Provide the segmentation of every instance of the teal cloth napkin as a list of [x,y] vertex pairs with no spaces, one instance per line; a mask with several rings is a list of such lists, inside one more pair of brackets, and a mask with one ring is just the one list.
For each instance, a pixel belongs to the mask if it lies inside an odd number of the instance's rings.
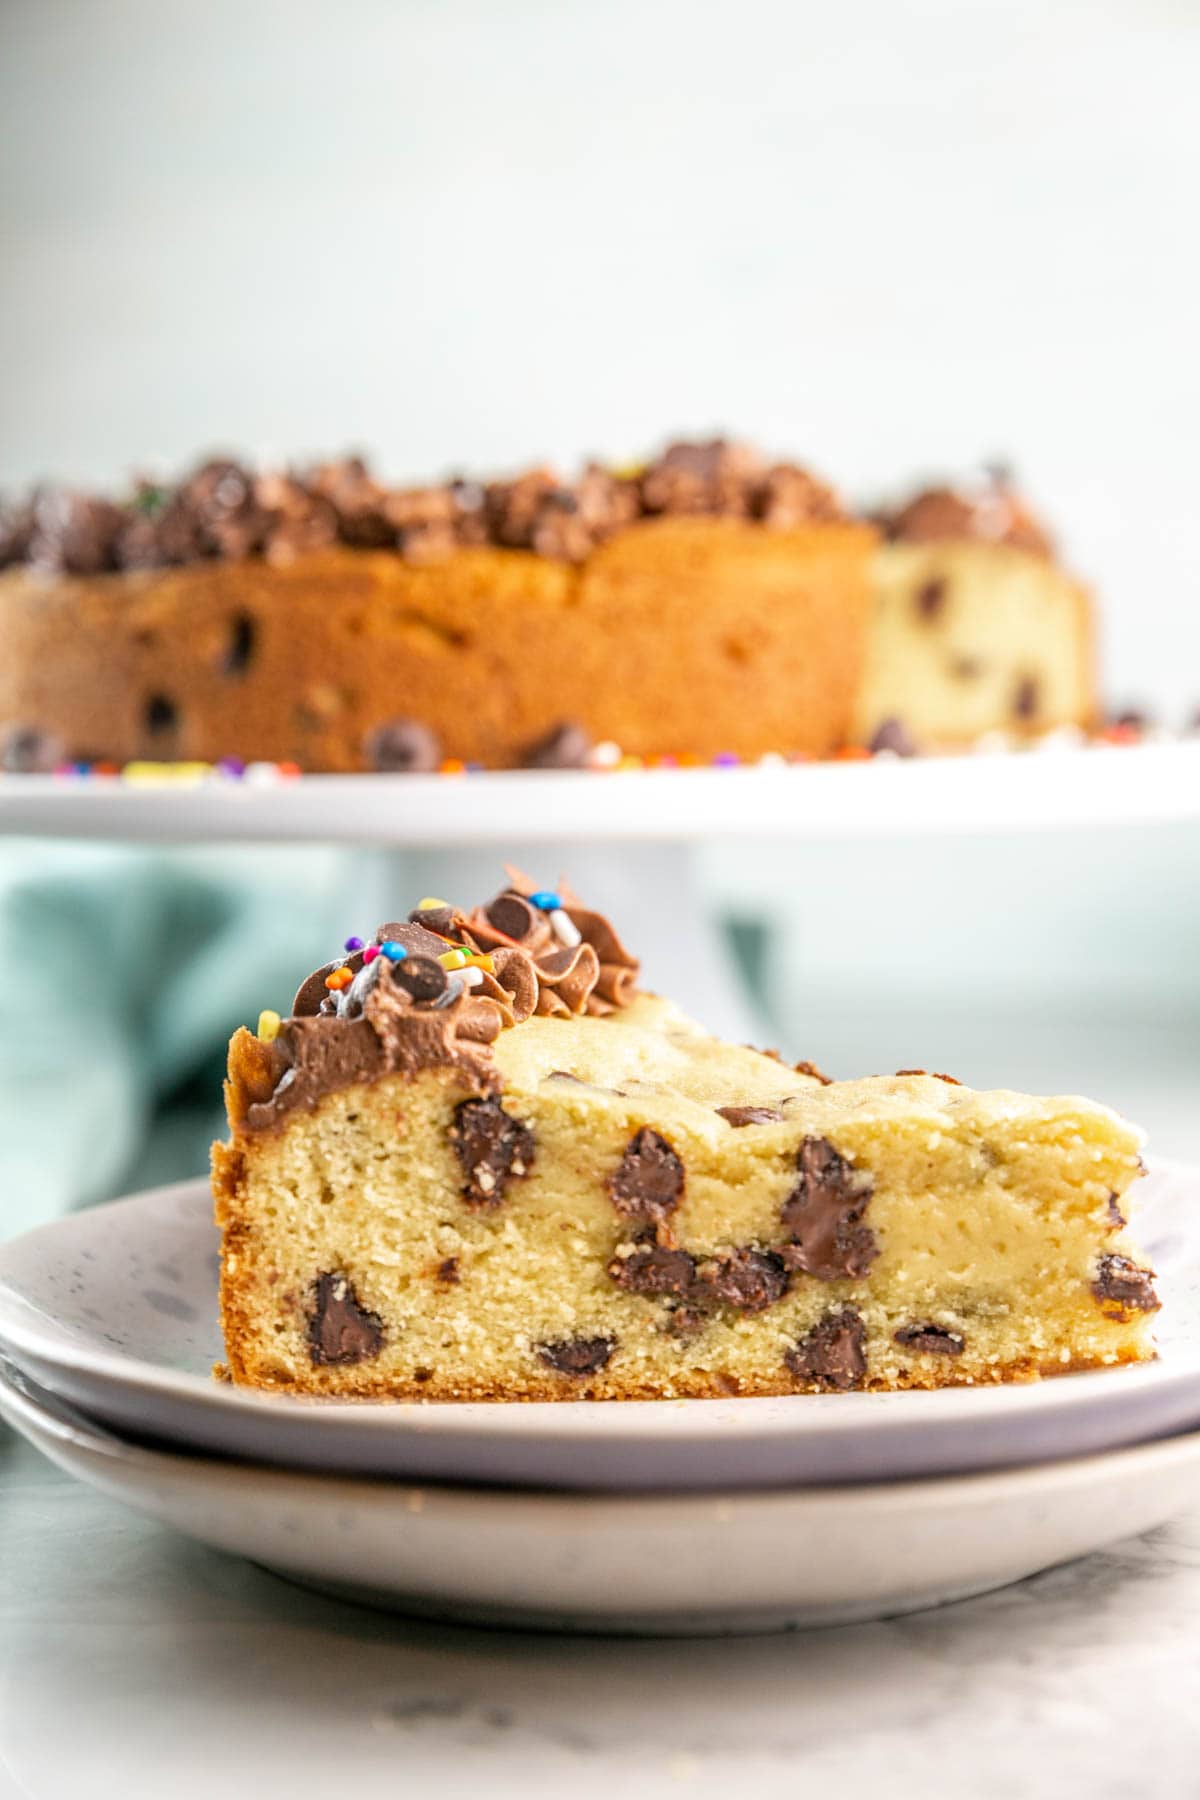
[[221,1131],[220,1080],[228,1035],[240,1023],[253,1025],[265,1005],[284,1012],[305,973],[335,954],[346,934],[363,928],[373,886],[403,893],[403,883],[387,879],[385,853],[289,848],[156,851],[9,840],[0,847],[0,941],[7,978],[0,1036],[0,1238],[113,1193],[204,1171],[209,1140]]

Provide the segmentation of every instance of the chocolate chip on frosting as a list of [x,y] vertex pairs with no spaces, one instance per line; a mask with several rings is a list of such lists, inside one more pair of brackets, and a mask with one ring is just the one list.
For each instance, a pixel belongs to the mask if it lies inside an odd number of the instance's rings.
[[827,1281],[862,1277],[878,1251],[872,1231],[860,1221],[874,1189],[869,1179],[861,1176],[827,1139],[807,1136],[802,1143],[797,1158],[798,1178],[782,1208],[782,1220],[792,1239],[781,1251],[786,1266]]
[[776,528],[789,528],[810,523],[835,521],[843,516],[840,502],[833,490],[804,470],[793,465],[779,464],[770,469],[754,487],[751,509],[753,516]]
[[548,469],[534,469],[512,480],[491,483],[485,490],[484,511],[487,533],[493,542],[533,551],[545,556],[573,562],[583,561],[595,545],[639,516],[640,502],[636,483],[592,463],[574,482],[565,482]]
[[511,1179],[527,1176],[534,1161],[535,1147],[534,1135],[527,1125],[506,1113],[497,1098],[464,1100],[457,1106],[450,1140],[466,1176],[463,1197],[473,1204],[488,1207],[500,1204]]
[[789,1287],[789,1275],[780,1257],[773,1253],[747,1248],[737,1248],[702,1262],[697,1271],[698,1288],[715,1301],[749,1312],[761,1312],[783,1297]]
[[1154,1271],[1137,1265],[1128,1257],[1119,1253],[1105,1253],[1099,1259],[1096,1278],[1091,1285],[1105,1315],[1117,1320],[1127,1320],[1135,1312],[1156,1312],[1161,1305],[1154,1286]]
[[343,1273],[329,1272],[316,1277],[308,1320],[309,1357],[316,1366],[355,1364],[377,1356],[383,1346],[385,1333],[382,1320],[361,1303],[352,1283]]
[[685,1297],[691,1289],[696,1275],[696,1259],[685,1251],[650,1245],[637,1248],[628,1254],[615,1256],[608,1265],[608,1275],[622,1290],[643,1295]]
[[[446,902],[415,908],[408,915],[408,924],[422,927],[425,931],[438,937],[461,939],[461,932],[458,928],[458,913],[455,907]],[[377,934],[376,942],[386,941],[387,931],[382,936]]]
[[119,508],[101,500],[58,488],[45,488],[35,496],[27,545],[28,561],[45,572],[91,575],[116,567],[116,544],[124,518]]
[[388,494],[382,502],[383,515],[394,528],[396,542],[410,562],[428,563],[440,560],[452,553],[458,541],[458,500],[451,486],[435,486],[397,491]]
[[514,892],[505,892],[496,896],[485,909],[488,922],[500,933],[518,943],[531,936],[542,922],[542,916],[524,897]]
[[542,1362],[557,1373],[577,1377],[594,1374],[606,1367],[615,1350],[616,1340],[608,1335],[588,1338],[559,1340],[538,1344],[535,1351]]
[[262,518],[262,553],[270,564],[284,567],[304,554],[335,542],[338,534],[336,512],[328,500],[314,493],[294,474],[268,473],[255,478],[252,490],[254,503]]
[[961,1355],[966,1342],[961,1334],[932,1323],[914,1323],[900,1328],[893,1334],[895,1342],[903,1347],[927,1354],[950,1356]]
[[0,501],[0,568],[24,560],[28,554],[33,528],[33,503],[27,500],[16,501],[5,499]]
[[432,956],[410,955],[403,960],[390,965],[391,979],[417,1002],[428,1002],[438,999],[447,989],[449,982],[447,971]]
[[608,1189],[616,1210],[624,1216],[656,1224],[664,1224],[682,1200],[685,1182],[684,1164],[668,1141],[650,1127],[641,1127],[629,1142],[620,1164],[609,1178]]
[[[306,977],[298,989],[292,1001],[291,1017],[310,1017],[318,1014],[330,991],[326,985],[326,979],[334,970],[347,965],[353,969],[354,963],[345,957],[339,957],[323,965]],[[361,956],[357,961],[361,967]]]
[[959,491],[948,487],[932,487],[916,495],[902,507],[884,515],[881,521],[890,539],[913,543],[971,540],[1004,545],[1044,557],[1053,556],[1053,544],[1045,530],[1013,492],[1009,473],[993,464],[982,472],[982,480]]
[[854,1308],[845,1307],[821,1320],[784,1358],[786,1367],[796,1377],[825,1390],[845,1391],[860,1387],[867,1368],[865,1349],[866,1334],[862,1318]]
[[751,450],[721,438],[705,442],[672,444],[643,471],[640,484],[643,508],[649,513],[748,516],[752,510],[755,487],[764,474],[761,459]]
[[343,543],[361,548],[382,548],[396,545],[396,529],[383,510],[387,490],[371,476],[362,458],[354,456],[320,466],[305,479],[308,490],[330,505],[335,516],[337,535]]
[[715,1108],[716,1112],[732,1126],[738,1128],[759,1124],[781,1121],[785,1115],[777,1109],[770,1107],[747,1105],[732,1105]]
[[440,745],[434,733],[417,719],[397,718],[376,727],[368,733],[364,742],[364,752],[371,767],[378,772],[430,772],[437,769],[441,760]]

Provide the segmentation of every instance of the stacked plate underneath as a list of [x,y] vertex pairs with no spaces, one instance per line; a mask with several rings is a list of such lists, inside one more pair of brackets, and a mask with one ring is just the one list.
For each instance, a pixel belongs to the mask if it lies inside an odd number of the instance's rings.
[[0,1247],[0,1408],[13,1426],[69,1473],[211,1545],[250,1557],[291,1578],[385,1606],[461,1619],[587,1631],[698,1632],[769,1629],[883,1616],[987,1590],[1159,1524],[1200,1497],[1200,1228],[1200,1171],[1158,1166],[1144,1185],[1138,1232],[1158,1270],[1164,1305],[1158,1363],[1005,1388],[721,1401],[535,1405],[346,1404],[259,1396],[215,1382],[217,1246],[206,1185],[188,1182],[70,1217]]

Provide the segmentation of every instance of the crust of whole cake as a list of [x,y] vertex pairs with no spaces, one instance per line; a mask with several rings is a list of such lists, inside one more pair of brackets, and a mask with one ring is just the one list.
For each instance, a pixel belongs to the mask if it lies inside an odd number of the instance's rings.
[[873,564],[873,607],[866,661],[855,713],[855,735],[866,743],[888,719],[900,719],[919,742],[966,743],[992,730],[1026,738],[1066,724],[1088,730],[1098,719],[1095,607],[1088,589],[1044,555],[1008,545],[966,540],[936,540],[925,542],[889,542],[878,547]]
[[667,517],[630,524],[576,564],[517,549],[461,546],[437,562],[408,562],[394,552],[331,546],[279,566],[262,560],[198,561],[166,569],[51,577],[20,566],[0,574],[5,655],[0,671],[0,720],[26,722],[62,742],[69,756],[102,759],[296,761],[302,768],[337,772],[365,769],[370,735],[403,714],[431,730],[444,758],[493,766],[517,765],[535,741],[566,719],[636,755],[795,752],[822,755],[846,740],[865,652],[872,529],[836,520],[780,529],[733,518]]
[[[492,1046],[495,1082],[484,1094],[468,1068],[443,1066],[334,1087],[252,1129],[254,1094],[231,1096],[232,1138],[214,1152],[214,1188],[223,1236],[221,1302],[228,1363],[234,1381],[274,1391],[369,1399],[508,1400],[696,1398],[995,1384],[1152,1357],[1153,1288],[1124,1229],[1123,1197],[1140,1172],[1139,1136],[1108,1110],[1079,1099],[977,1093],[924,1073],[837,1083],[708,1037],[668,1003],[644,996],[609,1017],[532,1017]],[[254,1055],[238,1053],[235,1082],[257,1083]]]

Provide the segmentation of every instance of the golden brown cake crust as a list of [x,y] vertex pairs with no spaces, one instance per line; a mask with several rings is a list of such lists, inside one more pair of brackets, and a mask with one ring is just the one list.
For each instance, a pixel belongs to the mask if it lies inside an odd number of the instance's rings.
[[617,533],[577,565],[513,548],[458,548],[436,563],[412,564],[393,552],[330,546],[281,566],[250,559],[94,575],[44,575],[23,565],[0,573],[0,721],[37,728],[78,758],[216,761],[227,754],[335,772],[367,769],[371,734],[401,716],[429,728],[441,757],[504,767],[521,763],[534,742],[566,719],[636,755],[798,752],[822,755],[845,740],[864,653],[872,530],[849,523],[814,523],[784,530],[738,519],[647,518]]

